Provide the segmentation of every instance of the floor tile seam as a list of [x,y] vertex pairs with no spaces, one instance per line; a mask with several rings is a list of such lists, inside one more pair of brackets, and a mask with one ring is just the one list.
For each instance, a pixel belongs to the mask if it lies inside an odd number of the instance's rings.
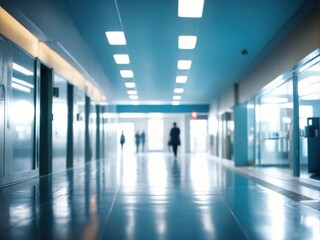
[[[254,182],[258,182],[267,184],[271,184],[269,185],[272,186],[279,188],[284,190],[282,191],[287,191],[292,193],[293,194],[299,195],[304,197],[310,200],[317,200],[307,196],[305,196],[305,194],[294,192],[296,191],[286,189],[282,186],[279,186],[277,185],[264,180],[260,177],[256,176],[256,174],[251,174],[243,170],[239,169],[234,166],[232,166],[223,162],[222,161],[222,165],[227,168],[254,181]],[[268,175],[269,180],[270,179],[274,179],[272,176]],[[316,191],[318,190],[314,190],[307,187],[309,191],[310,190],[312,191]],[[261,185],[263,185],[262,183]],[[268,188],[270,188],[269,186]]]
[[[305,186],[306,185],[299,183],[301,182],[292,182],[292,179],[289,183],[285,183],[283,179],[283,181],[278,180],[280,179],[275,179],[281,182],[276,183],[272,183],[267,180],[274,180],[274,178],[270,176],[266,177],[260,177],[255,174],[250,174],[251,172],[248,173],[248,172],[234,168],[230,168],[232,169],[236,172],[243,174],[241,175],[249,176],[247,177],[258,179],[256,180],[261,181],[283,189],[286,191],[290,191],[290,192],[304,196],[308,198],[312,199],[314,198],[309,196],[313,194],[312,193],[316,196],[320,189],[314,189],[313,187]],[[300,191],[298,193],[296,189],[298,183],[302,189],[298,190]],[[308,194],[303,193],[303,191],[307,191],[312,192],[311,194],[306,195]]]
[[242,232],[246,238],[246,239],[250,239],[246,231],[241,224],[239,220],[236,216],[232,210],[225,197],[225,196],[222,195],[221,197],[223,202],[228,210],[235,220]]

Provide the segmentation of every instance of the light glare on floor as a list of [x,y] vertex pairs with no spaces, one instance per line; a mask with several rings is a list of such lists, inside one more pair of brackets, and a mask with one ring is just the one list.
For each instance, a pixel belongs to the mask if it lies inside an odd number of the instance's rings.
[[110,45],[126,45],[126,41],[125,37],[124,32],[120,31],[107,31],[106,34],[106,36]]
[[178,39],[178,48],[181,49],[194,49],[196,45],[197,40],[197,36],[179,36]]
[[179,0],[178,5],[178,15],[179,17],[190,18],[201,18],[203,13],[204,1],[205,0]]

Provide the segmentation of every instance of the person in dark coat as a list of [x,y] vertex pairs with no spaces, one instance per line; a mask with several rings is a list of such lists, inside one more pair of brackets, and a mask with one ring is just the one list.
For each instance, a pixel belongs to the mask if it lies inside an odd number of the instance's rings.
[[136,152],[138,153],[139,151],[140,139],[140,135],[138,130],[135,135]]
[[123,132],[124,131],[122,131],[120,139],[121,149],[123,149],[123,146],[125,142],[125,136]]
[[177,126],[176,122],[173,123],[173,127],[170,131],[170,143],[172,147],[175,158],[177,155],[177,150],[179,145],[181,144],[180,139],[180,130]]
[[145,133],[143,130],[140,136],[140,138],[142,146],[142,152],[144,152],[145,142]]

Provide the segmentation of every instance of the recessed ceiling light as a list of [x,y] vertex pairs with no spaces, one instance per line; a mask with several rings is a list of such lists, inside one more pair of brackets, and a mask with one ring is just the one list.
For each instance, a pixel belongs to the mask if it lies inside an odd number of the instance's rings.
[[125,84],[126,88],[135,88],[135,83],[133,82],[126,82]]
[[137,100],[133,101],[132,100],[132,105],[138,105],[139,103],[139,101],[135,101]]
[[178,15],[179,17],[192,18],[201,18],[203,13],[204,1],[205,0],[179,0],[178,5]]
[[174,97],[173,95],[173,100],[181,100],[181,96],[175,95]]
[[114,54],[113,56],[116,63],[119,64],[129,64],[130,62],[129,56],[126,54]]
[[129,90],[126,92],[130,95],[136,95],[137,93],[137,91],[135,90]]
[[192,61],[190,60],[179,60],[177,65],[178,69],[183,70],[187,70],[191,68]]
[[182,84],[187,82],[187,76],[177,76],[176,79],[176,83],[182,83]]
[[179,105],[181,103],[178,101],[172,101],[172,105]]
[[106,34],[106,36],[110,45],[126,45],[126,41],[125,37],[124,32],[120,31],[107,31]]
[[133,78],[134,74],[133,76],[133,71],[129,70],[120,70],[121,77],[124,78]]
[[196,45],[197,40],[197,36],[179,36],[178,39],[178,48],[181,49],[194,49]]
[[184,91],[184,89],[182,88],[175,88],[174,91],[174,93],[179,94],[183,93]]
[[129,98],[132,100],[138,100],[139,99],[138,95],[129,95]]

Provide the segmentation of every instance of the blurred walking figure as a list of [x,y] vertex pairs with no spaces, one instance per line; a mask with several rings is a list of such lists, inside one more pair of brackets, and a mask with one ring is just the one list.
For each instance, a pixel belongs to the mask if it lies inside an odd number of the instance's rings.
[[180,139],[180,130],[177,126],[176,122],[173,123],[173,127],[170,131],[170,143],[172,147],[175,158],[177,155],[177,150],[179,145],[181,144]]
[[144,152],[145,142],[145,134],[144,130],[143,130],[140,136],[140,138],[142,145],[142,152]]
[[123,132],[123,130],[120,137],[121,150],[123,150],[123,146],[125,142],[125,136]]
[[139,151],[140,137],[139,131],[137,131],[135,135],[136,152],[138,153]]

